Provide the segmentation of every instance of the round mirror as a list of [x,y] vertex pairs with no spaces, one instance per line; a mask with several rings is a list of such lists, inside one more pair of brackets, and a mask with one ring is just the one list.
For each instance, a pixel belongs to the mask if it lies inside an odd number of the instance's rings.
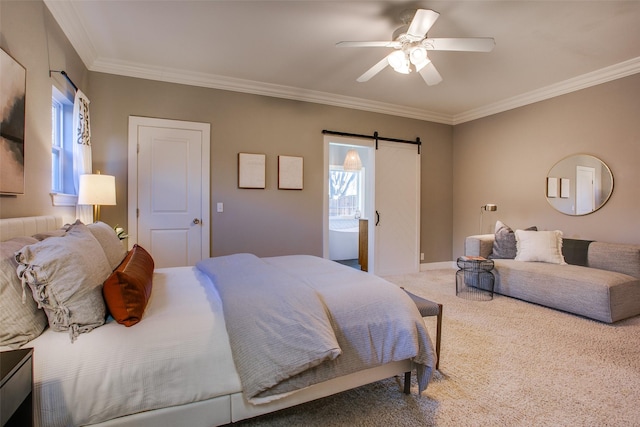
[[585,215],[596,211],[606,203],[613,191],[613,177],[610,169],[604,162],[594,156],[583,154],[578,154],[564,158],[553,166],[547,176],[546,197],[548,202],[558,211],[568,215]]

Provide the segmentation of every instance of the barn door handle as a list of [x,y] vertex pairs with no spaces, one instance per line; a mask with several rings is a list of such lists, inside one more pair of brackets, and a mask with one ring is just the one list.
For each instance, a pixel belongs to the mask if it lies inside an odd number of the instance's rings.
[[200,224],[200,220],[198,218],[194,218],[193,220],[193,224],[197,225]]
[[378,211],[376,209],[376,219],[375,226],[378,226],[380,221],[380,216]]

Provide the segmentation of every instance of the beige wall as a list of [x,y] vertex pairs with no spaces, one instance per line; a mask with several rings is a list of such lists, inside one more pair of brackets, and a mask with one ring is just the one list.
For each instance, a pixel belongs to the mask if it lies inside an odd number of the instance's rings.
[[56,86],[62,93],[73,97],[74,90],[59,73],[49,77],[49,69],[66,70],[76,85],[85,90],[89,74],[76,53],[43,3],[39,1],[0,1],[0,47],[27,69],[26,96],[25,150],[25,194],[16,196],[0,196],[0,218],[49,214],[71,217],[75,216],[75,208],[53,207],[50,196],[51,178],[51,109],[52,85]]
[[[567,237],[640,244],[640,74],[631,76],[454,127],[453,196],[453,259],[462,254],[465,236],[479,233],[480,206],[489,203],[498,204],[498,211],[485,213],[483,232],[491,232],[497,218],[515,229],[534,225],[547,230],[561,229]],[[570,216],[556,212],[545,199],[545,180],[547,173],[556,162],[570,154],[585,153],[601,158],[611,169],[614,177],[614,192],[606,205],[594,213],[583,216]]]
[[[375,130],[383,136],[412,140],[419,136],[422,141],[422,204],[421,251],[425,253],[425,261],[441,261],[449,259],[451,251],[451,126],[360,111],[302,102],[96,73],[91,73],[90,85],[94,168],[115,176],[118,183],[118,207],[102,207],[102,219],[110,223],[126,224],[127,128],[129,115],[211,123],[211,200],[213,208],[217,202],[224,202],[224,213],[218,213],[212,208],[212,255],[249,251],[261,256],[303,253],[322,256],[323,192],[323,129],[372,135]],[[265,190],[237,189],[237,152],[265,153],[267,157],[267,181]],[[304,189],[300,191],[277,190],[277,155],[303,156],[304,160]]]
[[[212,203],[225,202],[225,213],[219,214],[212,209],[212,246],[214,255],[248,250],[265,256],[289,253],[322,254],[322,129],[370,134],[377,130],[381,135],[407,139],[422,138],[421,249],[427,262],[451,260],[462,254],[464,237],[478,232],[480,205],[496,202],[499,211],[484,215],[485,232],[490,230],[497,218],[516,228],[538,225],[541,229],[561,229],[570,237],[621,242],[640,243],[640,121],[640,74],[453,127],[421,121],[321,105],[88,72],[42,2],[1,1],[0,6],[0,46],[27,68],[26,134],[26,192],[24,196],[0,197],[0,218],[46,214],[73,216],[73,208],[52,207],[50,196],[50,118],[51,84],[69,94],[69,85],[59,76],[49,77],[48,69],[64,69],[91,99],[94,153],[94,168],[116,176],[118,188],[118,207],[103,207],[102,217],[105,221],[126,226],[127,116],[135,115],[206,122],[211,124]],[[606,206],[591,215],[573,218],[554,211],[544,198],[544,176],[557,160],[573,153],[587,153],[602,158],[613,171],[615,182],[613,194]],[[266,190],[238,190],[236,180],[236,156],[239,151],[267,153],[268,173]],[[304,191],[277,191],[275,160],[280,153],[305,157]]]

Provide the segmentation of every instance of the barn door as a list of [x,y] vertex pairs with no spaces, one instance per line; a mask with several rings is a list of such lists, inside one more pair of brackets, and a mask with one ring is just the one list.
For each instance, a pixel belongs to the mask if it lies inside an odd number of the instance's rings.
[[415,145],[380,141],[375,156],[375,215],[373,219],[375,230],[375,263],[374,272],[378,275],[388,275],[419,272],[420,179],[420,155]]

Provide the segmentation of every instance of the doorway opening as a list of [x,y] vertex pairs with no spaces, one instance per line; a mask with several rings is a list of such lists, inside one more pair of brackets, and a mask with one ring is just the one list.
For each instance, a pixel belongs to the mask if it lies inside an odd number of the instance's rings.
[[[349,139],[332,136],[325,136],[326,153],[326,174],[325,223],[324,256],[335,261],[358,269],[362,268],[359,258],[361,247],[360,222],[370,217],[374,207],[373,194],[373,166],[374,148],[370,141]],[[357,152],[362,167],[350,170],[349,165],[345,165],[346,154],[353,151]],[[367,253],[372,253],[369,249],[369,233],[368,222],[364,222],[365,226]],[[371,260],[367,260],[370,269]]]

